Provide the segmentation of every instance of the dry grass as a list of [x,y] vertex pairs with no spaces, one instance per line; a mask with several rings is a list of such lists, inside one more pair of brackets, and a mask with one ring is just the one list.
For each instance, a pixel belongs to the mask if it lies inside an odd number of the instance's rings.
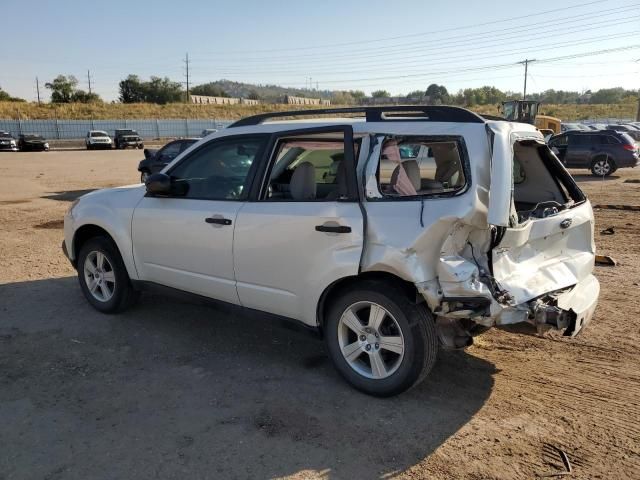
[[[170,119],[181,118],[204,119],[221,119],[232,120],[255,114],[266,112],[307,109],[316,107],[277,104],[249,105],[207,105],[175,104],[162,105],[148,104],[67,104],[63,105],[27,103],[0,102],[0,119],[75,119],[79,120],[96,119],[150,119],[155,118]],[[566,121],[604,118],[630,118],[635,117],[637,107],[635,103],[625,103],[608,105],[543,105],[541,113],[558,117]],[[496,105],[485,105],[470,108],[480,113],[495,114],[499,113]]]

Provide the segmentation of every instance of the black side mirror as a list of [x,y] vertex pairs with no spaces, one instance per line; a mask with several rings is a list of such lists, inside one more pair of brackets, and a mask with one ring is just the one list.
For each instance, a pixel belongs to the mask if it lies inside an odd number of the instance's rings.
[[163,173],[156,173],[149,176],[145,182],[146,190],[148,194],[155,195],[170,195],[172,192],[171,178],[167,175]]

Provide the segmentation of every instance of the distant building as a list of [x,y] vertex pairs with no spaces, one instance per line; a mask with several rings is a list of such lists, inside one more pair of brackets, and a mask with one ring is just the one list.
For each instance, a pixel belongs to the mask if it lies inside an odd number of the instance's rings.
[[330,100],[317,98],[298,97],[289,95],[285,95],[284,100],[284,104],[303,105],[317,105],[330,106]]
[[256,105],[260,103],[259,100],[247,99],[243,98],[225,97],[220,97],[197,95],[190,95],[190,103],[197,104],[203,104],[207,105],[211,104],[216,105],[228,105],[239,104]]

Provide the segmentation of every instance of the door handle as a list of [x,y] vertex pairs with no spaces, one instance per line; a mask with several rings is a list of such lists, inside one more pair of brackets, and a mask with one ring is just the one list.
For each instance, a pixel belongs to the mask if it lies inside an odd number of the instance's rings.
[[225,225],[227,226],[232,224],[232,221],[229,219],[221,217],[207,217],[209,218],[205,218],[205,222],[210,224]]
[[319,232],[332,233],[351,233],[351,226],[333,225],[315,225],[315,230]]

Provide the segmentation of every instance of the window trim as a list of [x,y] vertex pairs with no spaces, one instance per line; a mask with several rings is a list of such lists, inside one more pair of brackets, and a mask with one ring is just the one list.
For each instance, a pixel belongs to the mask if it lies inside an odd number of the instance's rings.
[[[378,159],[372,159],[376,164],[375,176],[376,180],[376,188],[380,197],[369,197],[365,192],[366,201],[371,202],[417,201],[434,199],[449,198],[460,196],[465,194],[471,187],[473,182],[470,165],[470,159],[464,136],[460,135],[417,135],[413,134],[407,135],[376,133],[377,137],[383,136]],[[465,180],[465,184],[458,190],[452,192],[430,193],[426,193],[418,195],[404,196],[389,196],[380,191],[379,172],[379,167],[382,154],[382,147],[385,140],[394,137],[413,137],[435,142],[456,142],[460,153],[460,159]]]
[[180,165],[189,160],[195,154],[206,148],[212,148],[217,144],[226,143],[232,141],[254,139],[263,141],[247,174],[247,187],[243,193],[242,198],[232,199],[215,199],[204,197],[190,197],[179,195],[156,195],[145,193],[145,197],[151,197],[207,201],[242,202],[247,201],[256,178],[256,174],[260,163],[264,163],[263,159],[265,152],[265,147],[269,144],[268,140],[269,134],[263,134],[258,133],[254,134],[238,134],[214,138],[206,142],[195,149],[185,156],[181,158],[165,172],[168,176],[172,177],[171,173]]
[[[252,202],[271,203],[275,204],[282,203],[292,203],[353,202],[359,202],[359,195],[357,183],[355,156],[354,150],[353,129],[351,125],[331,125],[323,127],[315,127],[275,132],[272,134],[265,152],[262,168],[256,174],[255,180],[249,195],[248,201]],[[304,200],[280,199],[270,200],[264,197],[270,178],[271,172],[276,161],[277,146],[284,137],[303,137],[307,135],[321,134],[324,133],[341,133],[344,137],[344,159],[347,172],[347,185],[348,199],[325,200],[327,199]]]

